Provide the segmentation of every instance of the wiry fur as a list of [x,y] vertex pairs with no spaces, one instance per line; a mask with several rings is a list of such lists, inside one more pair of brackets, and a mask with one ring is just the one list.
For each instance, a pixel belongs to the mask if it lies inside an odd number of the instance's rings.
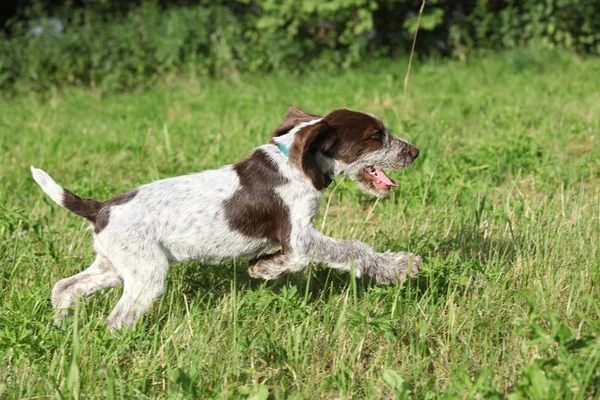
[[[94,246],[98,258],[83,272],[57,282],[52,293],[52,305],[57,308],[56,321],[60,320],[78,296],[88,296],[101,289],[124,284],[123,295],[106,322],[111,330],[133,325],[163,291],[169,265],[178,261],[247,256],[262,256],[249,268],[250,276],[272,280],[285,272],[302,270],[311,262],[321,262],[345,271],[353,269],[357,276],[368,275],[385,284],[402,281],[407,276],[415,276],[421,265],[421,258],[410,253],[379,253],[360,241],[335,239],[319,233],[312,223],[323,193],[314,178],[320,173],[331,176],[343,173],[360,182],[363,189],[377,195],[383,194],[381,189],[370,188],[360,179],[360,168],[372,164],[395,169],[406,168],[416,156],[409,156],[417,149],[405,142],[388,134],[376,151],[367,151],[354,158],[351,153],[353,147],[361,143],[359,137],[345,138],[340,130],[329,130],[326,124],[327,116],[320,118],[296,108],[287,116],[300,123],[292,127],[289,121],[281,124],[270,143],[255,149],[245,161],[213,170],[156,181],[104,202],[75,197],[65,204],[65,190],[43,171],[32,167],[33,178],[54,201],[89,219],[95,225]],[[272,143],[281,143],[304,154],[291,154],[289,159]],[[251,177],[255,171],[263,171],[264,179]],[[245,219],[252,220],[252,226],[244,226]],[[306,141],[303,146],[293,146],[300,140]],[[305,135],[318,134],[318,140]],[[281,245],[284,251],[273,254]],[[380,121],[369,115],[377,126]],[[251,212],[241,219],[236,216]]]

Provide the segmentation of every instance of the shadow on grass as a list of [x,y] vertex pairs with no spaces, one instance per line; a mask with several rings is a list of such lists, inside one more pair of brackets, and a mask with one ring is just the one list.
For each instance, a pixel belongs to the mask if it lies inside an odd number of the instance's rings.
[[419,253],[424,256],[424,269],[420,275],[409,283],[421,296],[425,294],[438,298],[444,298],[452,291],[461,296],[468,289],[470,279],[494,279],[516,260],[517,256],[524,251],[536,251],[529,244],[518,240],[508,240],[489,237],[474,231],[468,232],[463,230],[451,237],[440,238],[430,237],[423,237],[420,241]]
[[[191,298],[202,298],[207,301],[216,299],[231,293],[233,288],[237,291],[252,291],[265,288],[277,294],[289,287],[295,286],[299,292],[304,293],[309,283],[309,298],[315,298],[326,292],[330,295],[339,295],[349,290],[351,283],[350,274],[319,266],[313,266],[298,273],[285,274],[277,280],[269,281],[251,278],[248,273],[249,260],[237,260],[236,262],[208,264],[185,263],[181,271],[181,277],[175,277],[170,279],[182,279],[184,294]],[[364,292],[370,284],[368,277],[367,279],[357,279],[357,292]]]
[[[498,240],[473,232],[467,232],[463,230],[452,237],[441,238],[423,237],[411,238],[419,245],[413,246],[424,257],[423,270],[419,276],[406,282],[400,290],[410,291],[417,300],[426,294],[438,298],[445,298],[450,291],[461,293],[468,288],[467,282],[474,276],[488,279],[497,275],[506,266],[513,262],[520,251],[527,248],[526,244],[515,241]],[[302,294],[308,293],[308,302],[327,297],[344,295],[353,290],[353,282],[349,273],[338,271],[322,266],[313,266],[299,273],[287,274],[273,282],[250,278],[248,271],[248,260],[237,260],[233,262],[206,264],[187,263],[179,267],[179,277],[174,276],[170,279],[181,279],[183,283],[183,292],[189,298],[200,298],[210,304],[225,295],[230,293],[234,287],[236,291],[253,291],[265,287],[277,294],[293,286]],[[368,277],[356,279],[355,297],[360,298],[372,288],[378,286],[374,280]]]
[[[391,294],[391,290],[383,289],[368,277],[353,280],[349,273],[340,272],[324,266],[313,266],[299,273],[287,274],[275,281],[266,281],[250,278],[248,271],[249,260],[236,260],[227,262],[200,263],[188,262],[173,266],[169,274],[166,296],[175,291],[180,292],[174,296],[185,295],[188,301],[195,301],[202,308],[209,309],[234,291],[244,297],[251,292],[265,290],[278,297],[290,299],[290,289],[293,288],[295,300],[288,303],[293,306],[301,304],[306,295],[306,302],[310,304],[329,299],[349,296],[361,300],[370,294],[385,296]],[[473,280],[491,280],[503,272],[506,266],[511,264],[520,252],[527,248],[527,244],[514,241],[497,240],[474,234],[466,235],[462,232],[450,238],[415,237],[411,238],[417,245],[411,247],[424,257],[423,269],[420,275],[407,281],[397,289],[392,289],[395,296],[410,302],[417,302],[424,297],[433,302],[445,301],[450,293],[460,297],[472,288]],[[113,291],[98,299],[111,310],[119,296]],[[167,320],[161,316],[155,314],[151,321],[162,326]]]

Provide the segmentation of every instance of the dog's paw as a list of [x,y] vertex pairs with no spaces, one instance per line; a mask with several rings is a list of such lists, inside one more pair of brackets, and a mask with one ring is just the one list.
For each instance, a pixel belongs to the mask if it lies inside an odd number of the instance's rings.
[[274,255],[270,255],[260,258],[252,265],[248,269],[249,274],[252,278],[268,280],[272,280],[276,279],[286,271],[289,269],[289,261],[287,257],[282,254],[276,254]]
[[381,260],[377,269],[373,274],[378,283],[383,284],[401,283],[408,277],[413,278],[417,276],[422,266],[422,260],[421,256],[412,253],[400,252],[391,252],[389,251],[381,254]]
[[265,266],[263,262],[258,262],[250,267],[248,270],[250,277],[257,279],[271,280],[276,278],[269,269]]

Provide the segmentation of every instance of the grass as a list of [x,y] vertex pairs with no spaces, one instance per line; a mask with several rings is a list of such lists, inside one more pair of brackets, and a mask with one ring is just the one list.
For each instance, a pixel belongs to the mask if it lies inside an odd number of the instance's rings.
[[[47,98],[25,97],[0,101],[0,398],[306,398],[597,398],[600,394],[600,82],[597,78],[600,62],[524,51],[488,57],[468,63],[432,63],[418,65],[412,71],[405,115],[400,115],[405,63],[373,64],[344,75],[319,74],[295,79],[284,76],[243,76],[234,81],[176,80],[148,91],[104,97],[96,92],[73,90],[51,94]],[[80,271],[92,262],[91,235],[84,221],[53,204],[29,177],[29,164],[44,168],[61,183],[80,195],[104,199],[151,180],[211,168],[240,160],[252,148],[265,142],[291,102],[318,114],[343,106],[383,116],[389,128],[419,146],[422,154],[411,169],[393,175],[402,186],[381,202],[360,193],[352,182],[340,178],[327,193],[317,225],[330,236],[360,239],[379,250],[416,251],[425,258],[422,275],[402,286],[381,287],[316,265],[303,273],[267,283],[248,279],[246,259],[209,264],[184,263],[172,267],[166,292],[134,330],[122,330],[111,337],[103,323],[121,293],[113,288],[78,303],[77,313],[62,330],[52,326],[49,296],[54,282]]]

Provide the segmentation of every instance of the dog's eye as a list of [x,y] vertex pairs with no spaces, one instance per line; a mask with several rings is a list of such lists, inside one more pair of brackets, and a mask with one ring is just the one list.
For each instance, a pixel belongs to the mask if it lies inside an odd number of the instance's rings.
[[378,139],[382,139],[383,135],[383,130],[376,130],[371,136],[371,138]]

